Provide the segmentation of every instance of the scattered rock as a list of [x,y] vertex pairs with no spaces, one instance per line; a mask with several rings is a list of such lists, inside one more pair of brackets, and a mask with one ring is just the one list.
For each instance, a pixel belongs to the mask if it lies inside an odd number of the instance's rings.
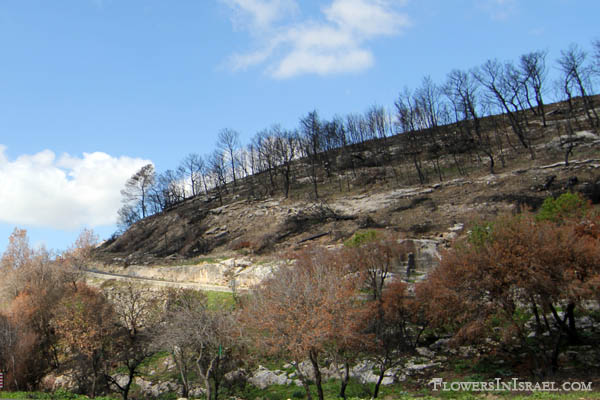
[[431,358],[430,359],[435,357],[435,353],[431,350],[429,348],[423,347],[418,347],[417,349],[416,347],[416,352],[420,355],[427,358]]
[[593,327],[594,323],[592,319],[588,316],[583,316],[581,317],[576,319],[576,325],[577,329],[586,330]]
[[461,357],[466,358],[475,357],[473,356],[478,356],[479,354],[478,350],[473,346],[460,346],[458,350]]
[[[380,377],[372,371],[377,368],[374,363],[368,360],[364,360],[359,363],[351,369],[350,373],[351,377],[355,378],[362,383],[376,383]],[[392,371],[388,371],[381,384],[384,385],[389,385],[393,384],[395,380]]]
[[442,364],[440,362],[426,363],[415,364],[413,361],[409,361],[409,362],[405,364],[405,370],[408,375],[411,375],[423,372],[425,370],[426,370],[433,368],[438,367]]
[[171,371],[175,369],[176,368],[176,364],[175,361],[172,356],[167,356],[162,363],[163,367],[165,371]]
[[248,380],[248,382],[261,389],[264,389],[271,385],[288,385],[292,383],[292,380],[288,378],[286,373],[283,371],[271,371],[263,366],[259,366],[257,371],[254,372],[252,376]]
[[378,227],[379,225],[373,220],[371,216],[367,215],[363,215],[358,218],[357,223],[359,228],[364,229]]
[[53,373],[42,378],[41,385],[42,388],[50,391],[54,391],[60,389],[71,391],[77,389],[77,383],[73,377],[69,374],[65,373],[66,374],[56,375]]
[[180,385],[176,382],[171,381],[159,382],[155,383],[151,381],[146,380],[140,377],[135,378],[135,383],[139,386],[140,390],[144,396],[151,397],[158,397],[163,394],[168,393],[181,393],[182,389]]

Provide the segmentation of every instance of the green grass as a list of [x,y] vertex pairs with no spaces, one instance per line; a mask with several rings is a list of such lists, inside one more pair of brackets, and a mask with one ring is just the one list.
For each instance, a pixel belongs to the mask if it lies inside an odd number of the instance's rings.
[[371,229],[364,231],[355,233],[352,237],[344,242],[344,246],[352,248],[359,247],[364,244],[375,241],[377,238],[377,231]]
[[[509,400],[567,400],[600,399],[600,392],[579,392],[567,393],[545,392],[537,392],[530,394],[519,394],[508,392],[481,392],[477,393],[467,392],[439,392],[439,394],[426,394],[422,397],[417,397],[422,400],[427,399],[433,399],[480,400],[504,399]],[[412,399],[416,397],[409,396],[399,397],[397,399]]]
[[156,370],[160,370],[160,364],[171,354],[167,351],[160,351],[155,353],[151,356],[146,358],[140,365],[141,370],[145,371]]
[[[378,398],[383,399],[423,400],[444,399],[469,400],[491,400],[496,399],[519,400],[567,400],[600,399],[600,392],[572,393],[558,393],[538,392],[528,395],[517,395],[501,392],[476,394],[468,392],[444,392],[440,395],[424,394],[411,395],[397,388],[390,390],[384,390],[390,387],[383,387]],[[270,387],[264,390],[248,390],[244,392],[247,400],[257,399],[268,400],[306,399],[304,388],[297,386],[278,386]],[[86,400],[90,397],[62,391],[58,391],[54,393],[28,392],[0,392],[0,399],[65,400]],[[370,396],[357,396],[348,391],[348,400],[368,400]],[[167,393],[160,396],[160,400],[173,400],[178,398],[177,394]],[[338,400],[337,394],[332,394],[328,388],[325,394],[325,400]],[[102,396],[94,398],[98,400],[115,400],[119,397]],[[316,398],[316,390],[312,390],[311,394]],[[228,398],[222,394],[222,398]]]
[[[511,392],[435,392],[425,389],[418,393],[407,393],[400,384],[388,386],[381,386],[378,398],[389,400],[403,399],[407,400],[420,399],[418,400],[441,399],[472,400],[567,400],[600,399],[600,392],[575,392],[567,393],[545,392],[536,392],[532,394],[523,394]],[[269,400],[306,399],[306,394],[304,388],[300,386],[290,385],[273,385],[265,389],[261,389],[248,385],[244,389],[228,390],[224,388],[220,393],[220,397],[225,399],[233,395],[247,400]],[[53,393],[31,392],[0,392],[0,399],[8,399],[73,400],[87,400],[89,397],[60,390]],[[365,400],[370,399],[374,384],[363,385],[351,379],[346,392],[349,400]],[[338,380],[333,379],[324,383],[323,387],[326,400],[337,400],[340,385]],[[159,398],[163,400],[177,399],[177,395],[173,393],[165,393]],[[96,400],[115,400],[119,397],[105,396],[96,398]],[[313,399],[317,397],[316,388],[311,384],[311,392]]]
[[[0,391],[0,399],[23,399],[56,400],[82,400],[89,399],[89,397],[84,395],[79,395],[69,392],[62,390],[58,390],[52,393],[36,392],[4,392]],[[118,399],[118,397],[106,396],[100,397],[95,397],[96,400],[113,400]]]
[[235,302],[232,293],[227,292],[211,291],[202,291],[206,295],[208,308],[214,310],[224,310],[231,309],[235,307]]
[[[303,387],[292,384],[290,385],[272,385],[265,389],[261,389],[247,384],[243,389],[229,390],[224,390],[219,397],[226,398],[229,396],[234,396],[248,400],[256,399],[269,400],[306,399],[306,393]],[[374,388],[374,384],[362,384],[352,378],[347,386],[346,393],[348,399],[356,400],[361,399],[370,399]],[[380,386],[379,399],[399,399],[407,395],[400,384],[388,386]],[[339,399],[340,381],[336,379],[332,379],[323,383],[323,388],[326,400],[330,400]],[[310,387],[313,398],[318,398],[316,388],[312,383]]]

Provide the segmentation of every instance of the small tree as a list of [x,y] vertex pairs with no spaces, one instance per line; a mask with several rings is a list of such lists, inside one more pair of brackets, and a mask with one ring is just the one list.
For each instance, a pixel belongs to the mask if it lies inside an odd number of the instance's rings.
[[356,234],[353,238],[346,242],[346,250],[344,254],[348,264],[354,271],[358,271],[363,278],[368,289],[371,300],[381,300],[386,281],[391,275],[395,271],[399,270],[402,262],[406,260],[408,254],[411,250],[411,243],[403,241],[395,235],[380,233],[373,231],[367,231],[365,232]]
[[155,340],[155,344],[160,348],[169,348],[177,366],[184,388],[184,396],[187,396],[192,386],[190,377],[194,368],[206,389],[206,400],[217,399],[221,382],[225,373],[235,366],[239,358],[236,352],[239,348],[237,340],[239,333],[232,314],[223,310],[208,310],[206,298],[202,293],[191,290],[183,290],[178,292],[171,292],[167,304],[167,312],[165,317],[166,329],[161,329]]
[[[320,368],[320,357],[326,350],[335,348],[338,353],[347,348],[361,331],[356,327],[360,305],[356,298],[361,280],[356,278],[344,264],[340,262],[341,258],[337,253],[318,248],[311,248],[300,252],[294,265],[285,266],[276,271],[273,276],[262,283],[252,294],[241,313],[242,321],[257,346],[265,353],[283,355],[290,357],[305,388],[307,397],[311,399],[308,378],[298,366],[305,359],[310,360],[319,399],[324,398]],[[348,378],[343,377],[342,395]]]
[[113,362],[126,368],[127,372],[126,380],[122,381],[115,379],[113,372],[110,368],[104,371],[104,377],[121,392],[123,400],[127,400],[131,386],[141,363],[156,352],[151,344],[153,336],[159,327],[162,302],[162,296],[146,288],[129,283],[114,294],[112,299],[117,327],[114,334],[113,355]]
[[76,287],[71,289],[67,295],[63,297],[57,309],[54,324],[65,349],[65,353],[69,355],[74,365],[80,387],[85,390],[94,398],[98,392],[99,385],[105,383],[103,374],[110,362],[113,341],[115,336],[115,316],[111,305],[105,297],[98,291],[80,282]]
[[218,150],[214,150],[210,155],[208,159],[209,169],[209,175],[211,179],[218,196],[221,205],[223,205],[223,193],[227,191],[227,180],[225,160],[222,152]]
[[473,71],[473,76],[487,91],[487,98],[490,103],[495,103],[506,115],[513,131],[524,148],[529,149],[532,160],[534,157],[534,153],[528,136],[526,115],[523,111],[522,96],[522,92],[525,88],[524,81],[520,73],[512,63],[501,64],[498,60],[488,60],[480,67]]
[[311,182],[312,182],[315,201],[318,200],[319,196],[318,191],[318,168],[321,163],[321,155],[323,143],[323,127],[316,109],[300,119],[300,129],[304,151],[308,158],[310,165],[307,171]]
[[419,301],[409,294],[407,284],[400,281],[394,281],[383,291],[381,299],[368,303],[364,329],[373,335],[374,340],[370,346],[368,354],[373,358],[376,363],[379,374],[372,397],[377,399],[381,384],[387,371],[405,361],[407,356],[413,353],[419,342],[420,337],[427,325],[427,321]]
[[205,162],[201,155],[194,153],[190,153],[182,160],[178,169],[181,175],[187,179],[191,193],[191,196],[194,197],[201,192],[203,178],[203,174],[205,167]]
[[239,139],[239,134],[237,131],[230,129],[224,129],[219,132],[217,146],[219,150],[227,156],[229,163],[230,167],[230,171],[232,175],[233,185],[235,189],[237,187],[236,172],[239,164],[237,154],[240,146]]
[[65,280],[71,282],[74,286],[81,278],[84,270],[91,257],[92,252],[98,243],[98,236],[90,229],[83,229],[73,245],[68,248],[65,252],[60,255],[57,260],[62,268]]
[[596,75],[600,75],[600,39],[596,40],[594,40],[592,44],[594,52],[593,56],[595,61],[595,64],[594,71]]
[[573,112],[572,93],[577,92],[581,97],[586,115],[592,127],[596,127],[600,126],[600,118],[596,112],[593,97],[589,94],[593,92],[591,78],[593,71],[591,67],[586,63],[587,59],[587,54],[576,45],[571,45],[567,50],[561,51],[561,56],[558,61],[559,67],[562,73],[562,85],[567,96],[571,107],[570,111]]
[[[519,65],[522,75],[525,79],[524,88],[526,91],[526,98],[533,112],[541,116],[543,123],[543,127],[547,126],[546,118],[543,99],[543,92],[547,75],[546,61],[547,51],[536,51],[522,55],[520,59],[520,65]],[[537,112],[530,102],[530,91],[534,91],[534,95],[537,105]]]
[[151,188],[155,181],[155,172],[153,164],[147,164],[135,173],[125,184],[125,188],[121,191],[123,206],[119,211],[119,225],[126,228],[141,218],[145,218],[148,213],[148,199]]
[[1,289],[2,298],[12,299],[18,295],[25,285],[25,280],[26,270],[30,269],[32,261],[34,257],[34,253],[29,244],[29,240],[27,236],[27,231],[23,229],[15,228],[9,238],[9,242],[0,260],[0,267],[3,277],[2,283],[0,287]]
[[[430,320],[436,322],[437,326],[456,330],[455,340],[477,340],[487,337],[495,337],[502,342],[509,343],[516,338],[518,343],[526,349],[533,364],[532,372],[542,375],[558,368],[558,356],[565,342],[576,343],[581,339],[576,329],[574,315],[575,307],[584,307],[584,300],[596,297],[594,287],[600,273],[600,236],[597,228],[600,221],[599,216],[587,216],[583,219],[575,217],[562,220],[560,225],[550,221],[536,221],[533,217],[526,215],[496,220],[478,239],[460,242],[444,255],[440,266],[430,274],[428,281],[420,285]],[[528,338],[530,316],[534,321],[535,339]],[[502,335],[494,333],[493,327],[502,326]],[[558,308],[565,310],[564,318],[559,315]]]

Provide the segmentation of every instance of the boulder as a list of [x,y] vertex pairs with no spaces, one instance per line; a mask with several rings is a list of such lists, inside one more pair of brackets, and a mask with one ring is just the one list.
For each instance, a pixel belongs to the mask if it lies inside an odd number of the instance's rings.
[[154,383],[154,382],[146,380],[140,377],[135,378],[135,383],[139,386],[140,390],[144,396],[151,397],[158,397],[163,394],[168,393],[181,393],[181,389],[180,385],[176,382],[171,381],[159,382]]
[[[362,383],[376,383],[380,377],[373,372],[376,367],[374,363],[368,360],[364,360],[359,363],[352,368],[350,372],[351,377],[355,378]],[[393,374],[392,376],[392,371],[387,371],[387,372],[382,381],[381,385],[389,385],[393,384],[395,380]]]
[[288,385],[292,383],[292,380],[288,378],[286,373],[283,371],[272,371],[262,366],[259,366],[257,372],[256,370],[248,380],[248,382],[261,389],[264,389],[271,385]]
[[76,381],[73,377],[68,374],[54,375],[56,374],[52,373],[43,377],[40,384],[41,388],[46,390],[53,391],[60,389],[71,391],[76,390],[78,385]]
[[438,367],[442,364],[440,362],[426,363],[414,363],[413,361],[409,361],[409,362],[405,364],[405,370],[406,374],[411,375],[417,374],[429,369],[436,368],[434,367]]

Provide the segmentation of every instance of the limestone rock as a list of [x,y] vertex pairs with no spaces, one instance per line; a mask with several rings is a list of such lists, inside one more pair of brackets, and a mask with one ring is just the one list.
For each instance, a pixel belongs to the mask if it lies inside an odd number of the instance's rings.
[[431,350],[425,347],[418,347],[417,349],[416,347],[416,352],[420,355],[427,358],[431,358],[430,359],[435,357],[435,353]]
[[171,381],[159,382],[155,383],[151,381],[146,380],[140,377],[135,379],[135,383],[140,387],[140,391],[146,396],[151,397],[158,397],[165,393],[181,393],[181,388],[179,384],[175,382]]
[[429,348],[435,351],[447,351],[450,347],[450,339],[446,338],[443,338],[438,340],[429,346]]
[[405,370],[408,375],[411,375],[423,372],[425,370],[427,370],[436,367],[438,367],[442,364],[438,362],[428,363],[414,363],[413,361],[409,361],[409,362],[405,364]]
[[271,371],[263,366],[259,366],[258,370],[254,372],[252,376],[247,380],[252,384],[260,389],[264,389],[271,385],[288,385],[292,383],[291,379],[288,378],[285,372],[281,371]]
[[[373,371],[376,368],[374,363],[368,360],[364,360],[359,363],[351,369],[351,377],[358,379],[362,383],[376,383],[379,378]],[[394,383],[394,377],[391,373],[391,371],[388,371],[385,376],[381,384],[384,385],[390,385]]]

